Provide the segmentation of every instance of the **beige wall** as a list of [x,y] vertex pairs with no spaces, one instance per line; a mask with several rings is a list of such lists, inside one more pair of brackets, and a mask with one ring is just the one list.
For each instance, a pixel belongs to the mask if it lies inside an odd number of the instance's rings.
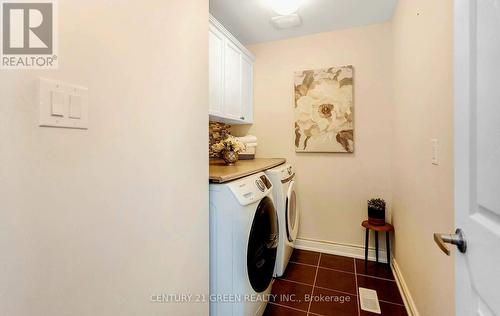
[[[249,48],[256,55],[255,76],[254,124],[248,132],[259,137],[257,157],[284,157],[296,166],[298,178],[298,190],[301,200],[301,220],[299,234],[300,238],[326,241],[360,246],[364,245],[364,232],[360,225],[367,216],[366,199],[379,196],[390,202],[390,166],[392,130],[392,80],[392,48],[390,23],[382,24],[256,45]],[[344,154],[295,153],[294,141],[293,80],[295,71],[353,64],[355,85],[355,154]],[[241,134],[247,132],[247,128],[235,127],[232,133]]]
[[[0,251],[0,314],[12,316],[41,315],[208,315],[207,304],[152,304],[149,295],[167,293],[208,293],[208,161],[206,145],[208,116],[207,101],[207,38],[208,0],[131,1],[124,5],[122,1],[78,1],[60,0],[59,5],[59,71],[0,71]],[[37,80],[39,76],[57,79],[90,87],[90,128],[86,131],[38,127]]]
[[[447,257],[433,244],[432,232],[450,232],[454,230],[453,189],[453,49],[452,45],[453,31],[453,0],[438,1],[432,0],[400,0],[393,22],[394,38],[394,125],[393,160],[393,219],[397,228],[395,256],[421,315],[430,316],[436,315],[449,316],[454,315],[454,257]],[[431,138],[438,138],[440,145],[440,166],[431,165]]]

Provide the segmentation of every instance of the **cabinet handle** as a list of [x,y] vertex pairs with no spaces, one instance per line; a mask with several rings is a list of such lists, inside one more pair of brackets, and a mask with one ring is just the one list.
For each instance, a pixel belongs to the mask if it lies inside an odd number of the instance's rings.
[[245,117],[243,116],[240,117],[241,120],[245,120]]

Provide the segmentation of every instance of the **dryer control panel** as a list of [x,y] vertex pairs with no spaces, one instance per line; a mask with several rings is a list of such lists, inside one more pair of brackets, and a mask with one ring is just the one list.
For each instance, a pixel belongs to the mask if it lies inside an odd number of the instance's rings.
[[272,188],[271,182],[268,178],[264,173],[259,173],[254,175],[246,177],[242,179],[234,181],[229,183],[228,186],[235,197],[241,205],[248,205],[261,200],[264,196],[268,195]]
[[272,169],[267,170],[266,173],[271,175],[274,179],[274,177],[278,177],[281,181],[283,183],[290,181],[295,175],[295,171],[292,165],[287,163],[288,164],[281,165]]

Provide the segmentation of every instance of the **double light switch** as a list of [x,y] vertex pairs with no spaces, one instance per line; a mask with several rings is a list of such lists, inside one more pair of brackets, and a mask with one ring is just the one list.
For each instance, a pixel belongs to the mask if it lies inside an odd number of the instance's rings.
[[40,126],[51,127],[59,127],[83,129],[88,129],[88,89],[84,87],[74,85],[52,80],[44,79],[40,79],[39,99],[40,105]]

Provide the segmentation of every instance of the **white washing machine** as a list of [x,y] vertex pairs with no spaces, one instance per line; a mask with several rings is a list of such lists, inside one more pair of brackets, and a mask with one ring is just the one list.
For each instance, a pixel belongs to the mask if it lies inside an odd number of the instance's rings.
[[295,240],[297,237],[299,222],[299,213],[295,182],[295,172],[293,166],[289,164],[285,164],[265,171],[273,185],[273,196],[278,214],[279,224],[279,241],[275,271],[275,276],[281,277],[285,271],[287,265],[293,250]]
[[271,182],[263,172],[224,184],[210,184],[210,316],[261,316],[264,312],[271,289],[279,238],[277,213],[273,203]]

